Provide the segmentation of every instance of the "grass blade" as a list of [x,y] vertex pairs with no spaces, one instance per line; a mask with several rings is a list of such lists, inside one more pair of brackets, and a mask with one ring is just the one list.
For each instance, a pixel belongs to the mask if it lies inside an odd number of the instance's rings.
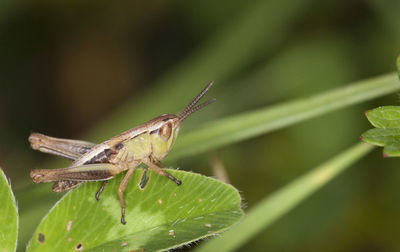
[[312,96],[306,99],[302,99],[293,101],[270,107],[225,118],[206,124],[202,127],[187,133],[183,133],[177,140],[177,142],[170,154],[167,160],[172,160],[206,151],[253,137],[275,130],[339,109],[400,90],[400,82],[395,74],[389,74],[369,79]]
[[240,223],[225,233],[220,237],[210,241],[199,247],[198,252],[209,251],[233,251],[252,238],[255,234],[264,229],[283,215],[292,209],[313,193],[330,181],[359,159],[368,153],[373,147],[363,143],[359,143],[340,154],[322,165],[317,167],[308,173],[302,176],[270,196],[261,201],[258,205],[250,209],[245,219]]

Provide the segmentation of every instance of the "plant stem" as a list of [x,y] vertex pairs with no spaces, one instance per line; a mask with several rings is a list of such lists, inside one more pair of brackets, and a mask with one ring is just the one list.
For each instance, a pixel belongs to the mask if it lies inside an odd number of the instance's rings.
[[179,137],[176,144],[168,157],[168,160],[175,160],[179,158],[200,153],[240,141],[286,127],[302,121],[346,107],[400,90],[400,83],[395,73],[388,74],[361,81],[306,98],[300,99],[277,105],[228,117],[205,124],[202,127],[183,134]]
[[232,251],[238,248],[252,238],[257,233],[264,229],[303,201],[309,196],[334,178],[355,162],[364,156],[373,149],[373,146],[362,143],[358,143],[352,147],[330,160],[297,179],[288,185],[263,200],[254,207],[250,209],[244,220],[236,226],[229,230],[218,238],[210,241],[199,247],[198,252],[207,251]]

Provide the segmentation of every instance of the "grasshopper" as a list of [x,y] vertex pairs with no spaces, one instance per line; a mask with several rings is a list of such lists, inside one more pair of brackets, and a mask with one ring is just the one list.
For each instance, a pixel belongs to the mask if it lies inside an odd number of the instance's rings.
[[121,206],[121,223],[126,225],[125,216],[126,205],[124,197],[124,192],[135,169],[138,165],[143,164],[150,168],[160,175],[165,176],[180,186],[182,182],[164,170],[161,162],[169,153],[175,141],[182,123],[189,115],[215,101],[215,99],[211,99],[203,103],[196,105],[214,83],[210,82],[178,115],[170,114],[163,114],[153,119],[134,128],[128,130],[112,138],[97,145],[93,143],[82,141],[50,137],[37,133],[32,133],[29,137],[29,141],[33,149],[43,152],[56,155],[73,160],[73,162],[68,168],[52,169],[37,169],[31,171],[30,176],[35,183],[55,182],[52,188],[53,192],[64,192],[72,189],[88,181],[104,181],[95,196],[97,200],[110,179],[116,175],[126,170],[127,172],[119,186],[118,190],[118,194]]

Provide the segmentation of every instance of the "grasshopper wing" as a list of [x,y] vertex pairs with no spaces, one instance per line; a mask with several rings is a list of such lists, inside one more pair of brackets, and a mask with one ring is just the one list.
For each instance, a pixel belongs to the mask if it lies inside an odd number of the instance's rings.
[[90,150],[96,144],[88,142],[77,140],[66,139],[50,137],[42,134],[36,133],[32,133],[29,137],[29,141],[33,149],[38,150],[42,152],[59,156],[73,160],[80,158],[84,154]]

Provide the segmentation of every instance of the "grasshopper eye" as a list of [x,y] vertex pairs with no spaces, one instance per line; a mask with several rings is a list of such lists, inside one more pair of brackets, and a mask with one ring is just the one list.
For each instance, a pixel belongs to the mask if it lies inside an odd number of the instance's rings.
[[161,127],[159,133],[159,134],[164,141],[166,141],[170,138],[172,130],[172,125],[171,123],[167,123]]

